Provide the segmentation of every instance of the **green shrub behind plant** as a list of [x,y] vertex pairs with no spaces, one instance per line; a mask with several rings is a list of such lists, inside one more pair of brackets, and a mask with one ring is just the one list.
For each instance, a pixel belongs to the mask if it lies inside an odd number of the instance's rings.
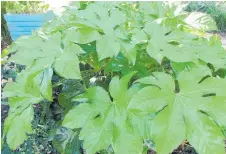
[[220,31],[226,31],[226,2],[224,1],[219,2],[209,1],[198,1],[196,2],[189,2],[189,4],[185,7],[185,11],[189,11],[190,12],[194,11],[203,12],[208,14],[212,16],[216,22],[217,26]]
[[35,13],[41,13],[47,11],[49,7],[49,5],[44,3],[45,2],[37,1],[4,1],[2,2],[1,3],[1,7],[5,9],[6,13],[28,13],[26,14]]

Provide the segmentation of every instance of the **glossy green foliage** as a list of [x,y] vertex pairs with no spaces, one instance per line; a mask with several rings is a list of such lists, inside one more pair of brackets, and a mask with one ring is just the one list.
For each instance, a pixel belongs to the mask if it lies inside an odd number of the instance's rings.
[[[169,154],[187,139],[199,154],[225,154],[224,142],[225,137],[221,131],[226,127],[226,95],[225,91],[226,80],[224,71],[226,67],[226,52],[217,36],[206,37],[202,30],[186,21],[190,14],[178,11],[176,7],[160,2],[75,2],[60,16],[51,21],[28,37],[21,37],[7,50],[13,54],[9,60],[26,66],[25,70],[20,73],[15,82],[8,83],[4,89],[3,96],[8,98],[10,109],[9,115],[5,122],[4,135],[10,148],[15,149],[27,139],[27,134],[32,133],[31,124],[33,117],[33,104],[53,101],[52,75],[56,75],[62,80],[67,80],[72,84],[78,81],[78,85],[84,82],[84,89],[80,89],[76,86],[69,88],[63,89],[57,98],[59,103],[65,110],[65,116],[61,125],[68,130],[57,131],[60,141],[53,141],[61,153],[72,153],[71,146],[75,145],[75,153],[82,141],[86,154],[93,154],[111,148],[117,154],[137,154],[143,152],[144,140],[148,139],[154,141],[157,154]],[[15,125],[20,128],[15,132]],[[73,131],[80,130],[78,134]],[[25,123],[17,123],[21,120]]]

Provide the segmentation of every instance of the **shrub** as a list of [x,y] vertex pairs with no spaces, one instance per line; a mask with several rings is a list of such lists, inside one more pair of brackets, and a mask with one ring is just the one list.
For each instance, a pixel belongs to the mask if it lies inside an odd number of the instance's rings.
[[41,13],[47,11],[49,7],[49,5],[42,2],[34,1],[14,1],[12,2],[8,1],[4,1],[2,2],[1,3],[1,7],[4,8],[7,13],[28,13],[26,14],[33,13]]
[[[224,143],[225,136],[222,132],[225,126],[226,114],[226,77],[217,74],[226,67],[226,53],[222,46],[219,38],[214,35],[207,40],[199,30],[186,23],[187,14],[178,13],[174,6],[159,2],[98,2],[80,3],[76,2],[67,9],[62,16],[56,18],[28,37],[22,37],[12,44],[8,50],[15,53],[9,60],[27,66],[17,77],[16,82],[8,83],[4,89],[3,97],[7,97],[10,107],[9,115],[5,121],[3,136],[11,149],[15,149],[27,139],[27,134],[33,133],[31,123],[34,118],[33,104],[49,104],[55,100],[64,108],[64,118],[58,121],[58,129],[56,133],[62,140],[58,150],[62,153],[80,152],[80,145],[82,140],[82,146],[88,154],[106,150],[119,154],[123,153],[134,154],[146,152],[147,148],[143,148],[147,140],[153,141],[157,152],[163,154],[169,153],[187,140],[200,154],[214,153],[225,154]],[[56,87],[68,79],[72,88],[64,87],[58,97],[52,97]],[[53,84],[55,76],[59,78],[58,82]]]
[[189,3],[185,8],[185,10],[190,12],[194,11],[203,12],[208,14],[213,17],[217,24],[218,29],[221,31],[226,31],[226,3],[225,1],[217,2],[210,2],[201,1],[197,2],[189,2]]

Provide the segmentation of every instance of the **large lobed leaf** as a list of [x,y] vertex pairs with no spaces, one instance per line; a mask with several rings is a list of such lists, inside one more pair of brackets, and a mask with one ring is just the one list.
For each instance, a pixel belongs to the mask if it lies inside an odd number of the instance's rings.
[[[31,104],[25,108],[25,110],[24,107],[20,107],[24,109],[22,111],[17,111],[20,110],[20,109],[12,111],[12,110],[10,111],[8,116],[5,121],[4,126],[4,133],[2,134],[6,135],[6,140],[10,148],[14,150],[27,139],[27,133],[29,134],[33,133],[31,122],[32,121],[34,116],[34,112]],[[26,102],[21,102],[24,103]]]
[[26,71],[22,71],[18,76],[16,82],[8,83],[4,89],[3,97],[8,97],[8,101],[10,108],[9,112],[4,124],[4,130],[3,137],[6,137],[6,140],[10,148],[15,150],[15,149],[27,139],[27,134],[33,133],[31,123],[33,119],[34,115],[33,107],[32,105],[40,102],[45,99],[51,101],[52,99],[52,88],[51,84],[52,74],[53,73],[51,68],[47,68],[43,70],[37,69],[34,65]]
[[[104,89],[100,87],[93,87],[88,89],[86,93],[80,96],[76,97],[76,100],[84,100],[88,101],[79,105],[73,108],[65,117],[63,122],[63,126],[73,129],[78,128],[82,128],[79,136],[84,142],[84,147],[87,153],[94,153],[101,150],[106,148],[111,145],[116,153],[132,153],[136,154],[142,152],[142,141],[140,136],[136,130],[131,124],[130,120],[134,118],[131,114],[127,109],[128,104],[133,95],[139,90],[139,88],[131,87],[127,89],[129,81],[133,74],[134,73],[126,75],[119,80],[118,76],[114,77],[111,81],[109,89],[113,101],[111,101],[110,97]],[[127,142],[124,141],[125,138],[128,138]],[[142,122],[142,119],[137,118],[138,119]],[[77,115],[76,117],[73,115]]]
[[[226,95],[224,91],[226,83],[225,79],[210,77],[201,82],[200,73],[200,69],[191,71],[184,71],[179,74],[178,80],[180,91],[177,93],[174,92],[174,82],[171,76],[167,74],[158,72],[153,74],[155,76],[146,77],[138,80],[137,82],[144,84],[149,84],[154,86],[148,86],[139,91],[132,99],[129,108],[133,110],[148,111],[152,113],[158,112],[154,120],[152,129],[153,133],[153,138],[156,144],[157,153],[167,154],[171,152],[186,139],[194,146],[198,153],[202,154],[211,153],[225,153],[224,144],[224,137],[219,126],[225,126],[226,114],[225,105]],[[214,94],[216,95],[207,97],[208,94]],[[143,100],[139,99],[143,96]]]
[[177,62],[194,62],[198,59],[203,60],[204,62],[213,64],[216,68],[225,68],[226,66],[226,53],[224,49],[223,50],[222,45],[218,37],[214,36],[211,37],[209,41],[206,39],[202,38],[198,39],[197,36],[190,34],[186,32],[178,31],[173,31],[169,28],[167,26],[161,25],[155,22],[150,22],[145,25],[145,31],[149,34],[151,38],[148,43],[147,50],[148,54],[155,59],[160,63],[161,63],[163,58],[166,57],[172,61]]

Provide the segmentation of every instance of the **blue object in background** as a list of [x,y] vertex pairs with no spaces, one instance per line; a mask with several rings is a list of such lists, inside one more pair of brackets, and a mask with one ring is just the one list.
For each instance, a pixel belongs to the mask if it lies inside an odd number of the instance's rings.
[[18,37],[26,35],[31,35],[32,31],[36,29],[41,27],[42,26],[48,21],[53,19],[54,15],[52,11],[49,12],[40,14],[5,14],[4,16],[7,23],[8,28],[12,39],[13,41],[17,39]]

